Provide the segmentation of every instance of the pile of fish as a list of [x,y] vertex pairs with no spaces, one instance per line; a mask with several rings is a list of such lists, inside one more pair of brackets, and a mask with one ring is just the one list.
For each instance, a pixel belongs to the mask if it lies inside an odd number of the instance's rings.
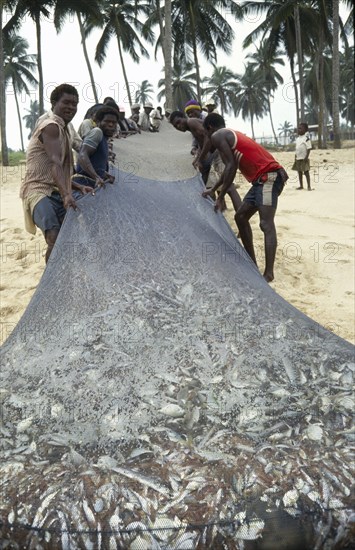
[[[330,550],[354,547],[353,471],[354,347],[298,312],[272,291],[246,256],[222,217],[215,215],[209,201],[200,201],[199,181],[170,184],[140,180],[128,186],[118,185],[86,199],[87,208],[68,216],[62,230],[55,260],[49,263],[35,295],[19,325],[2,348],[1,385],[0,548],[113,550],[244,549]],[[58,253],[67,249],[75,233],[75,255]],[[87,253],[92,242],[104,253],[100,256]],[[224,247],[225,256],[211,253]]]

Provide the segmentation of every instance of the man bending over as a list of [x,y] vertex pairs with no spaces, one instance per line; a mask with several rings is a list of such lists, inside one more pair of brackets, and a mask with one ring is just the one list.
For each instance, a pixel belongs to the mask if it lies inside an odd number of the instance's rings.
[[212,144],[219,152],[225,167],[220,179],[211,190],[203,192],[203,196],[212,196],[218,186],[222,185],[220,193],[216,201],[215,207],[216,211],[221,209],[224,196],[234,179],[238,168],[242,174],[252,185],[245,197],[235,216],[235,220],[239,230],[239,234],[245,249],[256,265],[257,263],[254,249],[252,232],[249,220],[258,211],[260,220],[260,227],[264,234],[265,263],[264,278],[268,283],[274,279],[274,266],[277,244],[277,238],[274,220],[277,207],[278,197],[281,193],[288,177],[285,171],[272,155],[261,146],[243,134],[235,130],[225,128],[225,122],[222,116],[212,113],[205,118],[204,127],[210,137]]

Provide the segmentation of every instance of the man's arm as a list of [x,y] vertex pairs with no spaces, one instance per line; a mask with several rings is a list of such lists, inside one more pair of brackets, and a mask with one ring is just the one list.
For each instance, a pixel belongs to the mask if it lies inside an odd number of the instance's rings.
[[204,142],[202,148],[198,151],[197,156],[193,163],[194,166],[199,168],[200,169],[202,165],[201,164],[204,159],[205,159],[209,152],[212,152],[212,148],[214,151],[214,147],[212,145],[211,140],[207,133],[205,132]]
[[222,160],[225,166],[225,168],[219,182],[220,186],[222,183],[222,186],[219,197],[223,198],[229,188],[233,183],[238,168],[236,159],[234,154],[230,143],[228,138],[232,138],[232,134],[228,130],[224,130],[211,136],[211,140],[212,144],[219,152]]
[[309,136],[306,140],[305,145],[306,143],[306,155],[305,160],[307,160],[308,159],[312,148],[312,144],[310,139]]
[[87,175],[92,178],[95,182],[95,186],[100,186],[104,185],[104,181],[96,172],[91,162],[90,158],[95,152],[97,148],[91,146],[84,142],[80,150],[78,157],[78,162]]
[[205,197],[212,196],[219,187],[222,186],[218,197],[216,201],[215,210],[222,210],[224,198],[226,193],[233,183],[236,173],[238,167],[236,159],[233,153],[231,143],[228,141],[232,139],[232,134],[227,130],[220,131],[212,135],[211,140],[212,147],[215,147],[219,152],[222,160],[225,166],[223,173],[213,188],[201,194]]
[[78,133],[75,129],[72,123],[68,123],[68,128],[71,140],[72,148],[78,153],[82,144],[82,139]]
[[70,177],[66,178],[64,172],[61,160],[61,146],[59,130],[58,126],[55,124],[48,124],[43,130],[41,134],[41,140],[51,165],[51,170],[52,176],[58,188],[63,200],[64,207],[66,208],[71,207],[76,208],[76,204],[71,192],[71,181]]

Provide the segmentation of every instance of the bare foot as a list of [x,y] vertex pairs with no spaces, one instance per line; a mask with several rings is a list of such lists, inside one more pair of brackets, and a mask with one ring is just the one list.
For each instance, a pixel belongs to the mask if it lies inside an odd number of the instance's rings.
[[274,280],[274,276],[275,275],[271,274],[272,275],[264,273],[263,277],[266,281],[266,282],[270,283],[271,282]]

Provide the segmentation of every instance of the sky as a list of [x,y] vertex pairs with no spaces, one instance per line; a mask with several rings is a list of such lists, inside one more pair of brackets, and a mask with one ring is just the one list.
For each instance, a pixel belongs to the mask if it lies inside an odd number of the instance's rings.
[[[78,24],[75,17],[67,18],[62,32],[57,35],[51,18],[42,20],[42,47],[45,108],[50,109],[49,96],[54,87],[64,82],[70,83],[78,89],[80,99],[77,113],[73,121],[74,126],[78,128],[88,108],[95,102],[82,49]],[[113,96],[118,104],[127,106],[127,111],[130,112],[118,54],[117,42],[112,37],[108,50],[106,60],[101,69],[94,60],[95,49],[102,31],[94,31],[87,40],[87,47],[93,70],[99,97]],[[250,16],[241,22],[235,23],[228,14],[225,14],[236,33],[231,57],[219,52],[217,66],[225,65],[235,73],[243,73],[245,56],[256,51],[253,46],[246,50],[242,48],[243,39],[261,22],[260,16]],[[292,81],[286,57],[285,58],[285,67],[279,66],[278,70],[285,81],[276,92],[272,104],[272,112],[276,131],[286,121],[296,125],[296,112]],[[161,53],[155,61],[153,51],[149,60],[142,58],[139,64],[134,63],[127,53],[125,57],[126,68],[132,93],[145,78],[151,83],[157,93],[158,80],[164,76],[162,70],[164,65]],[[10,85],[7,89],[7,141],[10,148],[17,150],[21,146],[18,122],[13,91]],[[36,53],[36,41],[35,26],[32,20],[27,17],[18,33],[29,42],[28,53]],[[243,121],[241,117],[225,116],[227,124],[251,136],[250,122]],[[255,137],[266,137],[272,135],[269,117],[255,122]],[[24,94],[19,97],[21,115],[27,114],[30,100],[38,99],[38,92],[33,89],[30,96]],[[200,54],[201,65],[200,70],[203,77],[212,73],[212,67]],[[23,124],[25,148],[28,142],[28,131]],[[152,99],[154,106],[164,103],[158,103],[156,95]]]

